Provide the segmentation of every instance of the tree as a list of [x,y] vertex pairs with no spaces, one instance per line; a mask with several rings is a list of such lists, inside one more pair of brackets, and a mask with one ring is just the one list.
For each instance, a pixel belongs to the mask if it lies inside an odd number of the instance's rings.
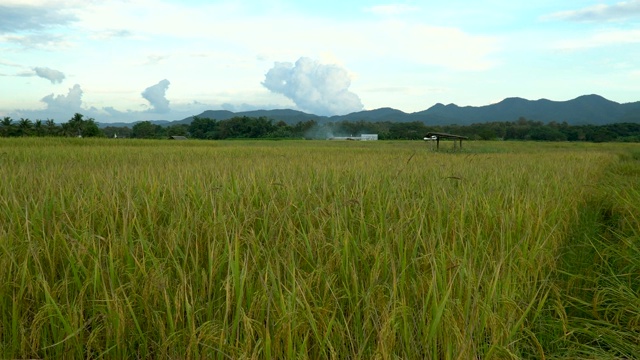
[[93,118],[89,118],[83,123],[82,128],[82,136],[87,137],[98,137],[103,136],[102,132]]
[[82,137],[82,132],[83,114],[76,113],[67,123],[63,124],[63,130],[67,136],[73,136]]
[[201,139],[216,139],[218,124],[216,120],[208,118],[202,118],[195,116],[192,121],[188,128],[188,132],[189,132],[192,138]]
[[187,136],[188,132],[189,126],[185,124],[175,124],[177,125],[173,125],[166,127],[165,132],[166,130],[166,136]]
[[301,121],[296,124],[292,127],[292,132],[293,136],[298,137],[311,137],[311,133],[313,129],[318,127],[317,121],[313,120],[309,120],[304,122]]
[[237,116],[230,119],[218,122],[214,138],[218,139],[235,138],[263,138],[267,137],[278,129],[277,126],[272,123],[272,121],[265,117],[253,118],[245,116]]
[[101,136],[102,134],[94,119],[90,118],[85,120],[82,114],[77,113],[66,123],[62,124],[62,129],[64,134],[68,136],[87,137],[92,137]]
[[31,135],[33,124],[29,119],[22,118],[19,120],[18,127],[18,136],[27,136]]
[[9,117],[4,117],[2,121],[0,123],[0,134],[5,137],[16,136],[14,135],[15,129],[15,124],[14,126],[13,121],[14,120]]
[[126,138],[131,137],[132,130],[128,127],[121,127],[107,126],[102,129],[103,134],[107,137],[110,138]]
[[543,126],[541,127],[537,127],[531,130],[528,135],[531,140],[544,141],[566,141],[567,139],[566,135],[555,128],[548,126]]
[[131,136],[134,138],[139,138],[148,139],[157,138],[159,134],[162,130],[161,126],[153,124],[149,121],[143,121],[135,124],[132,128],[132,132]]
[[606,142],[613,141],[617,138],[617,134],[603,126],[597,126],[587,132],[586,137],[587,141],[600,142]]
[[404,139],[413,140],[422,139],[427,131],[425,125],[421,122],[415,121],[417,122],[399,123],[395,123],[390,126],[389,131],[389,137],[392,139]]
[[34,122],[34,123],[33,127],[35,135],[40,137],[45,135],[45,132],[46,130],[43,125],[42,120],[38,119]]
[[56,125],[55,121],[52,119],[47,119],[45,122],[45,134],[48,136],[55,136],[59,135],[60,131],[60,127]]

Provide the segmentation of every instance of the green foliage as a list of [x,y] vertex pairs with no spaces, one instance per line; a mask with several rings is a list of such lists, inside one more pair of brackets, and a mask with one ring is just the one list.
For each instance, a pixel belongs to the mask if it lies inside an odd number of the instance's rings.
[[366,133],[378,134],[380,140],[420,140],[429,131],[450,133],[466,136],[473,140],[523,140],[546,141],[640,142],[640,124],[632,123],[623,123],[598,126],[590,125],[569,126],[566,122],[561,123],[551,122],[547,124],[521,118],[514,122],[494,122],[480,123],[463,126],[459,125],[430,126],[418,121],[401,123],[395,122],[368,122],[364,120],[318,123],[314,120],[302,121],[292,125],[264,117],[239,116],[224,120],[195,117],[189,125],[183,124],[163,126],[147,121],[136,123],[132,129],[125,127],[106,127],[101,131],[93,119],[84,120],[82,114],[75,114],[73,118],[59,127],[50,119],[44,124],[39,120],[32,122],[28,119],[22,119],[16,124],[10,117],[5,117],[0,123],[0,136],[6,137],[23,136],[105,136],[113,139],[116,134],[121,137],[152,139],[164,139],[170,136],[178,135],[198,139],[208,139],[212,140],[260,138],[281,139],[325,139],[336,136],[356,136]]
[[82,114],[77,113],[66,123],[62,124],[62,131],[66,136],[89,137],[95,137],[103,135],[95,122],[94,118],[85,119]]
[[128,127],[118,127],[108,126],[103,128],[102,127],[102,131],[106,138],[130,138],[132,133],[132,129]]
[[135,138],[144,139],[162,138],[166,136],[164,136],[164,129],[159,125],[154,124],[149,121],[143,121],[135,124],[132,128],[131,137]]
[[218,122],[215,120],[207,118],[200,118],[195,116],[189,126],[188,130],[192,138],[199,139],[219,139],[218,130]]
[[51,118],[44,121],[38,119],[33,122],[28,119],[22,118],[16,123],[9,117],[5,117],[0,123],[0,136],[5,137],[16,137],[35,136],[39,137],[50,136],[89,137],[99,137],[104,135],[93,118],[85,119],[82,114],[76,113],[68,122],[58,125]]
[[526,138],[531,140],[540,141],[567,141],[567,136],[559,130],[552,127],[545,126],[541,126],[531,130],[525,137]]
[[637,180],[640,175],[640,162],[637,156],[640,152],[637,148],[629,152],[622,153],[618,161],[610,165],[605,176],[595,183],[594,190],[587,196],[579,214],[573,233],[562,249],[555,280],[553,284],[553,295],[548,310],[542,313],[539,333],[556,333],[555,338],[543,344],[547,351],[561,358],[634,359],[640,355],[640,216],[640,192],[637,187]]

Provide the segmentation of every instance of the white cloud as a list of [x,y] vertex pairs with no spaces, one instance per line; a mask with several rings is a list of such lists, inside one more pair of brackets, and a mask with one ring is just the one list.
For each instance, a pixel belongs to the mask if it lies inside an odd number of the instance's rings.
[[169,105],[169,101],[166,99],[165,95],[170,83],[166,78],[158,83],[147,88],[140,95],[150,103],[152,112],[161,113],[168,113],[170,110]]
[[631,30],[610,29],[606,30],[602,30],[582,38],[565,39],[557,41],[553,44],[553,48],[561,50],[577,50],[619,45],[634,44],[640,43],[640,30]]
[[170,58],[170,55],[166,55],[154,54],[152,55],[148,55],[146,61],[141,65],[154,65],[159,63]]
[[76,20],[75,16],[66,13],[56,6],[42,6],[15,4],[0,4],[0,7],[0,33],[17,33],[27,31],[36,31],[45,30],[47,27],[55,25],[66,25]]
[[67,95],[60,95],[54,96],[54,94],[48,95],[41,99],[41,101],[47,104],[47,109],[55,111],[61,110],[74,111],[80,111],[81,109],[83,92],[79,84],[75,84],[69,91]]
[[543,19],[558,20],[581,21],[595,22],[600,21],[610,21],[621,20],[640,16],[640,0],[622,1],[612,5],[599,4],[582,9],[557,12],[547,16]]
[[349,90],[351,83],[350,77],[347,70],[337,65],[329,64],[322,64],[309,58],[302,57],[294,64],[286,62],[276,62],[273,68],[269,70],[265,77],[263,84],[269,90],[283,95],[291,99],[300,109],[319,115],[340,115],[362,110],[363,106],[359,97]]
[[57,70],[48,68],[49,67],[35,67],[33,70],[37,76],[48,80],[53,84],[57,83],[61,83],[65,78],[65,74]]
[[388,4],[384,5],[377,5],[366,8],[365,11],[379,15],[389,16],[390,15],[399,15],[413,12],[419,9],[417,7],[404,4]]
[[[432,26],[420,20],[392,21],[387,17],[367,19],[354,18],[347,21],[340,19],[335,20],[296,13],[288,12],[255,15],[246,13],[242,7],[224,3],[195,7],[167,3],[142,1],[138,2],[118,2],[118,7],[111,3],[94,3],[78,11],[79,25],[90,33],[99,33],[113,29],[115,24],[127,24],[127,31],[136,38],[144,38],[148,45],[155,39],[162,39],[164,44],[172,44],[181,49],[186,43],[196,44],[204,52],[212,48],[219,53],[230,52],[245,58],[259,57],[273,61],[284,58],[299,58],[302,54],[317,57],[324,53],[331,53],[344,61],[358,59],[388,63],[390,59],[414,62],[458,70],[483,70],[495,64],[489,57],[499,49],[499,38],[468,33],[454,27]],[[397,14],[415,10],[411,5],[380,5],[367,9],[378,14]],[[216,21],[211,21],[211,14],[216,14]]]
[[[149,94],[149,112],[164,116],[172,116],[179,106],[195,100],[210,104],[233,103],[277,104],[290,107],[290,102],[283,97],[260,87],[260,82],[276,60],[297,59],[304,55],[316,59],[330,58],[332,63],[347,64],[351,72],[348,79],[364,89],[371,87],[365,81],[385,87],[416,87],[406,85],[406,78],[414,78],[407,69],[423,74],[468,71],[484,71],[498,64],[494,56],[502,47],[501,38],[470,33],[454,27],[433,26],[424,19],[377,16],[331,18],[292,12],[291,8],[262,13],[245,9],[241,3],[223,2],[196,5],[177,2],[144,0],[136,1],[113,0],[106,2],[70,0],[46,0],[47,5],[55,3],[74,19],[45,33],[12,34],[13,41],[30,48],[18,50],[37,55],[36,47],[64,51],[51,51],[51,60],[47,64],[73,70],[70,80],[81,82],[86,90],[85,105],[90,106],[140,110],[139,90],[166,76],[171,79],[171,106],[163,93]],[[405,5],[382,5],[368,9],[378,14],[399,15],[415,9]],[[390,75],[384,83],[379,83],[379,74],[393,74],[404,73],[404,83]],[[357,90],[359,105],[367,91]],[[16,62],[19,56],[5,59]],[[30,62],[38,64],[35,56]],[[443,84],[426,84],[439,87]]]
[[69,47],[70,45],[65,39],[65,38],[59,35],[38,32],[33,34],[21,35],[12,35],[0,36],[0,43],[4,42],[17,44],[24,48],[31,49],[45,49],[54,51]]
[[399,21],[386,21],[377,24],[369,30],[371,34],[367,38],[368,46],[371,53],[401,62],[436,66],[446,69],[462,71],[477,71],[486,70],[496,65],[496,61],[491,59],[491,55],[498,51],[499,41],[496,37],[472,35],[456,28],[430,26],[418,23]]

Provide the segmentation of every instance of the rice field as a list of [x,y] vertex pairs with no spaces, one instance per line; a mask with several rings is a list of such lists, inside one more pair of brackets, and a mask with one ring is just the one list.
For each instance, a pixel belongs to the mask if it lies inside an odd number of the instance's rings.
[[467,142],[462,152],[431,152],[423,142],[237,141],[158,141],[95,139],[0,139],[0,358],[213,358],[408,359],[635,358],[640,353],[640,145],[497,142]]

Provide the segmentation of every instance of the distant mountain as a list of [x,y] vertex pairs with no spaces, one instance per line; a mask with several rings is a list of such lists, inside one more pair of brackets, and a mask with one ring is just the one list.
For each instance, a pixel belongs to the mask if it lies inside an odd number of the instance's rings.
[[[234,117],[240,117],[244,116],[251,117],[264,117],[278,121],[283,121],[290,124],[312,120],[319,120],[326,119],[326,117],[310,114],[295,110],[287,109],[279,109],[275,110],[259,110],[240,112],[233,112],[225,110],[209,110],[195,116],[202,118],[207,118],[219,120],[227,120]],[[192,116],[181,120],[172,122],[172,124],[190,124],[194,117]]]
[[[289,109],[269,110],[261,110],[242,112],[234,112],[223,110],[208,110],[196,116],[224,121],[237,116],[264,117],[277,121],[283,121],[289,124],[313,120],[319,123],[348,121],[353,122],[361,121],[376,122],[409,122],[418,121],[430,125],[448,125],[452,124],[467,125],[474,123],[516,121],[522,117],[531,120],[546,122],[566,122],[572,125],[588,124],[599,125],[622,122],[640,123],[640,101],[622,104],[608,100],[598,95],[585,95],[569,101],[554,101],[543,99],[533,101],[515,97],[505,99],[498,103],[479,107],[437,104],[424,111],[412,113],[407,113],[391,108],[382,108],[351,113],[346,115],[326,117]],[[164,121],[152,121],[162,126],[180,124],[189,124],[194,116],[172,122]],[[131,126],[135,124],[119,124],[100,124],[101,127],[110,126]]]
[[[134,125],[143,121],[134,121],[136,122],[127,123],[123,122],[105,123],[97,122],[97,123],[100,128],[111,127],[127,127],[131,128]],[[151,123],[162,126],[168,126],[177,123],[177,121],[159,120],[150,120]]]
[[369,110],[352,113],[346,115],[340,116],[334,116],[328,119],[334,121],[344,121],[355,122],[359,121],[380,122],[390,121],[391,122],[396,122],[400,119],[406,118],[408,114],[399,110],[391,108],[386,107],[373,110]]
[[[520,98],[508,98],[496,104],[478,107],[460,107],[453,104],[447,105],[437,104],[426,110],[415,114],[428,118],[435,115],[447,120],[451,123],[456,123],[462,125],[481,122],[496,121],[514,121],[521,117],[546,123],[552,121],[561,122],[565,121],[570,124],[604,124],[618,122],[622,120],[632,107],[628,107],[629,104],[621,104],[606,99],[597,95],[585,95],[569,101],[552,101],[545,99],[533,101]],[[640,118],[636,117],[635,122],[640,122]],[[634,116],[630,116],[630,121],[633,121]]]

